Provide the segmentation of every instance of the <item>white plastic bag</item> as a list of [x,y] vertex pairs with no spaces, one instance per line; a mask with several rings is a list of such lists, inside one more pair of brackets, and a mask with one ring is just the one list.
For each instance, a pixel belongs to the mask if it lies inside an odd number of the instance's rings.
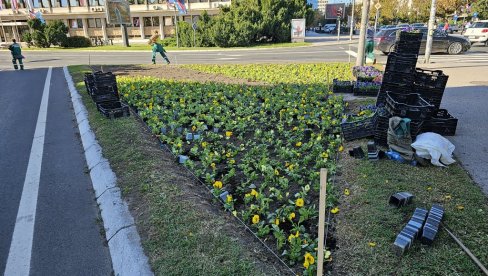
[[449,165],[455,162],[452,156],[455,146],[447,139],[440,135],[436,133],[430,132],[426,132],[428,133],[423,133],[417,136],[416,140],[411,146],[416,150],[416,154],[421,158],[430,159],[432,164],[438,166],[442,166]]

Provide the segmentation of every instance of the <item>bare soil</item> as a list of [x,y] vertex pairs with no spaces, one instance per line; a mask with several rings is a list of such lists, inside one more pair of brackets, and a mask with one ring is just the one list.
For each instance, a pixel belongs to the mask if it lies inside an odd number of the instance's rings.
[[218,74],[212,74],[189,69],[174,65],[111,65],[109,66],[92,66],[92,69],[96,71],[112,72],[119,76],[147,76],[170,80],[181,81],[210,82],[215,82],[229,84],[263,85],[267,85],[262,82],[256,82],[242,79],[234,78]]

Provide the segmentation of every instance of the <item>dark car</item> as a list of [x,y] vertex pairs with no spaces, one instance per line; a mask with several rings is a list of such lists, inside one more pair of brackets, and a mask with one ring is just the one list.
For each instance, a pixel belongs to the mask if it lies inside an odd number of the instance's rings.
[[[471,46],[469,41],[463,37],[460,36],[450,35],[444,32],[438,30],[434,30],[433,39],[432,49],[432,53],[440,53],[459,54],[469,50]],[[389,53],[393,51],[396,38],[396,30],[402,30],[398,28],[396,29],[392,29],[382,30],[377,33],[375,37],[375,49],[380,51],[387,55]],[[418,28],[414,29],[423,33],[423,36],[421,44],[420,53],[418,54],[424,54],[425,50],[428,28]]]

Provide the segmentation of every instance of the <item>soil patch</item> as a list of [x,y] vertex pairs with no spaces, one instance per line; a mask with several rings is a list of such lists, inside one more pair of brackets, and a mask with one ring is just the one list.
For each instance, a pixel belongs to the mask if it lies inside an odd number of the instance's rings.
[[113,65],[107,66],[92,66],[92,69],[96,71],[112,72],[119,76],[147,76],[170,80],[181,81],[212,82],[231,84],[262,85],[267,85],[263,82],[251,81],[243,79],[234,78],[218,74],[207,73],[189,69],[174,65]]

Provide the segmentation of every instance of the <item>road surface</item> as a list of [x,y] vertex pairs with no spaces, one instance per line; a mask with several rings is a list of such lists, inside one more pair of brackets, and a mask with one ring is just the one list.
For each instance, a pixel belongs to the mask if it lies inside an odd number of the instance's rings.
[[98,218],[98,208],[95,200],[90,178],[86,171],[86,163],[78,135],[70,100],[62,69],[56,68],[51,71],[46,68],[21,71],[0,71],[0,203],[0,274],[4,271],[6,276],[17,275],[110,275],[112,271],[109,251],[104,242],[105,238],[102,234],[103,225]]

